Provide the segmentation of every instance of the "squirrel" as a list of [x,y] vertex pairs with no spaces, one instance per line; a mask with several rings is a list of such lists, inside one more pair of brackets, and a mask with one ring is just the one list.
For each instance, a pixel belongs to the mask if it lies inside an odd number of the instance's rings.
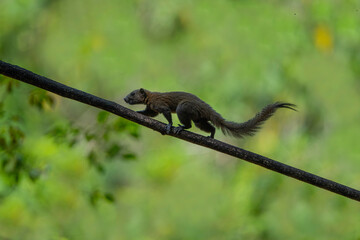
[[183,130],[191,128],[191,121],[193,121],[196,127],[211,134],[209,137],[214,139],[215,133],[215,127],[220,128],[225,135],[229,135],[240,138],[254,135],[261,125],[275,113],[278,108],[286,108],[296,111],[296,105],[290,103],[278,102],[273,103],[266,106],[250,120],[242,123],[237,123],[226,120],[209,105],[196,96],[192,94],[184,92],[167,92],[163,93],[157,92],[153,92],[141,88],[133,91],[124,98],[125,102],[131,105],[138,104],[146,104],[146,109],[137,112],[146,116],[155,117],[160,113],[164,115],[168,122],[166,126],[166,133],[169,134],[173,125],[171,113],[177,113],[178,118],[182,125],[179,124],[179,127],[175,127],[174,132],[177,134]]

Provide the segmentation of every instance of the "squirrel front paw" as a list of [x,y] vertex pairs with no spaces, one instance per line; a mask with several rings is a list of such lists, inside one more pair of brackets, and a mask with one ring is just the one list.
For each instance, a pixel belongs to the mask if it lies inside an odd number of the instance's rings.
[[170,134],[171,130],[172,124],[170,124],[170,123],[166,125],[166,134]]

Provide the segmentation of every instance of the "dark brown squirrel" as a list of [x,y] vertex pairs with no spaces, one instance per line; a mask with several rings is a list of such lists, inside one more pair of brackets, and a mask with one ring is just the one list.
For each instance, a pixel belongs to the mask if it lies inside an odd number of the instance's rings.
[[171,113],[177,113],[179,120],[183,125],[180,125],[174,129],[176,134],[185,129],[191,128],[191,121],[193,121],[196,127],[206,132],[211,133],[210,137],[214,139],[215,131],[215,127],[220,128],[225,135],[229,135],[241,138],[247,135],[250,136],[254,135],[263,123],[275,113],[278,108],[286,108],[297,111],[295,110],[296,105],[290,103],[276,102],[266,106],[250,120],[242,123],[238,123],[227,121],[209,105],[194,95],[186,92],[167,92],[163,93],[157,92],[152,92],[141,88],[133,91],[124,98],[124,101],[129,104],[145,104],[146,106],[145,110],[139,111],[137,112],[147,116],[154,117],[161,113],[162,113],[169,122],[166,127],[166,133],[169,134],[173,123]]

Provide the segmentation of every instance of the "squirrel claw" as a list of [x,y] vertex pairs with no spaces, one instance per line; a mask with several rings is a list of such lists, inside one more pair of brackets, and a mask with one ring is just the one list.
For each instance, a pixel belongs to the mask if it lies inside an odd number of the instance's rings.
[[184,126],[183,126],[179,124],[178,127],[177,126],[174,130],[176,134],[180,133],[183,129],[184,131]]

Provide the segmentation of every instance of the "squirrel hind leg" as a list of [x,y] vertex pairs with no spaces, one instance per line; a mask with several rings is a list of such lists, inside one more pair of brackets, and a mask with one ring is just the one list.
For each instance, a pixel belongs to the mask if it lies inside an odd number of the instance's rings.
[[180,123],[184,124],[182,125],[183,129],[187,129],[191,128],[191,118],[184,113],[179,113],[179,112],[177,113]]
[[186,108],[186,106],[183,106],[179,105],[176,110],[177,115],[179,120],[182,125],[179,124],[179,125],[180,126],[175,128],[175,133],[177,134],[181,132],[182,130],[191,128],[191,117],[189,114],[189,108]]
[[179,121],[183,124],[183,128],[186,129],[192,128],[191,127],[191,122],[195,117],[196,119],[196,112],[188,102],[184,102],[182,103],[181,103],[177,106],[176,111]]
[[203,119],[202,119],[199,121],[194,122],[195,126],[197,127],[203,131],[210,133],[211,133],[210,138],[214,138],[215,132],[216,131],[215,127],[210,124],[207,120]]

